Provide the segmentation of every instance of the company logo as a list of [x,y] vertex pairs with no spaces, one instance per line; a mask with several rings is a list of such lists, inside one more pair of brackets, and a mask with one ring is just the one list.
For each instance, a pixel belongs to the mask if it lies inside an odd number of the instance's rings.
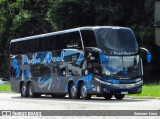
[[11,111],[2,111],[2,116],[12,116],[11,113]]
[[126,85],[124,84],[121,85],[122,88],[126,88]]
[[52,62],[64,61],[63,60],[64,56],[64,52],[62,50],[61,55],[60,57],[52,57],[52,53],[51,52],[47,52],[47,54],[45,56],[43,60],[41,58],[37,58],[37,53],[36,53],[32,55],[32,59],[29,59],[27,55],[21,55],[22,59],[22,65],[26,64],[24,63],[31,64],[46,64]]
[[23,111],[18,110],[20,111],[2,111],[2,116],[8,116],[6,117],[11,116],[42,116],[41,111],[35,111],[31,110],[33,111],[30,111],[26,110],[28,111],[22,110]]

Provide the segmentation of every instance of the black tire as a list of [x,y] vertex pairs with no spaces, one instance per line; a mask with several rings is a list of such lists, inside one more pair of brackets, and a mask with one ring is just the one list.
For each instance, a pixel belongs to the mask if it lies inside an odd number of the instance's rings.
[[28,87],[28,93],[29,97],[34,98],[32,97],[36,97],[36,94],[34,92],[34,87],[33,83],[30,83]]
[[69,94],[69,98],[73,99],[77,99],[80,98],[78,87],[76,87],[73,83],[70,85]]
[[111,94],[107,94],[105,96],[104,94],[104,98],[107,100],[109,100],[114,96]]
[[121,100],[126,96],[123,94],[115,94],[114,96],[117,100]]
[[89,94],[88,93],[85,81],[84,83],[82,83],[80,90],[80,94],[82,98],[82,99],[87,100],[91,99],[91,95]]
[[21,97],[28,97],[28,90],[27,86],[23,83],[20,88]]

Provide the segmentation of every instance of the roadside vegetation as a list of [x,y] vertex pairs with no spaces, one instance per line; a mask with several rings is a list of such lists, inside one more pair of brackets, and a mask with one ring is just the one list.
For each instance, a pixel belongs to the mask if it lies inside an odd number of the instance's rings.
[[5,85],[0,85],[0,93],[5,92],[11,92],[11,88],[10,84],[3,84]]
[[142,88],[142,93],[140,94],[132,94],[127,96],[131,96],[143,99],[144,98],[156,98],[156,97],[160,99],[160,83],[159,85],[157,84],[147,84],[149,85],[144,85]]

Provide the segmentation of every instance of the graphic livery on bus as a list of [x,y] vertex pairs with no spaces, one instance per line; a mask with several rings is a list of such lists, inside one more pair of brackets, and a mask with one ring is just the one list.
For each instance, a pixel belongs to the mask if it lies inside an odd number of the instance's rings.
[[[51,95],[54,97],[64,97],[69,93],[69,98],[76,99],[81,97],[83,99],[90,99],[92,95],[102,96],[106,99],[111,99],[114,94],[115,99],[122,100],[126,94],[132,94],[141,93],[142,89],[143,79],[143,72],[142,61],[139,55],[139,50],[137,42],[133,32],[130,28],[122,27],[100,26],[101,27],[96,27],[83,27],[39,35],[11,40],[10,45],[10,75],[11,87],[14,92],[20,92],[22,97],[36,97],[41,96],[41,94]],[[149,62],[150,60],[151,56],[148,50],[144,49],[147,51],[147,56]]]

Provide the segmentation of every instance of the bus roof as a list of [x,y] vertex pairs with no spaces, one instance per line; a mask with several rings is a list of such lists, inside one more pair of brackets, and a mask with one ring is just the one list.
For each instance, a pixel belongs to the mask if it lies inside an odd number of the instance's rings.
[[130,29],[126,27],[112,26],[87,26],[85,27],[81,27],[65,30],[59,31],[43,34],[37,35],[26,37],[15,39],[11,40],[11,42],[9,43],[15,42],[27,40],[39,38],[50,36],[58,34],[57,35],[59,34],[71,32],[82,30],[92,30],[104,28],[115,29]]

